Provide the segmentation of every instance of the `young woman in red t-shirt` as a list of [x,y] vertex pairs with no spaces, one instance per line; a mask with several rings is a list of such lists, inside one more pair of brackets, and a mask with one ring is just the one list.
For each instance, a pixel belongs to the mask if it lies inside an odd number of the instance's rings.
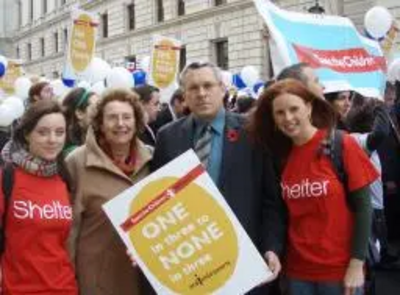
[[2,294],[9,295],[78,295],[73,266],[69,258],[66,246],[72,222],[72,210],[69,197],[68,186],[68,177],[62,161],[61,154],[66,139],[66,121],[61,109],[57,102],[47,100],[38,102],[30,106],[22,118],[14,133],[11,141],[7,143],[2,152],[2,157],[8,167],[13,167],[13,173],[12,192],[7,203],[4,202],[3,190],[0,189],[0,220],[5,221],[2,226],[5,234],[4,251],[1,255],[1,277]]
[[312,93],[299,82],[288,79],[277,83],[268,88],[259,98],[258,107],[253,115],[250,127],[250,132],[256,142],[272,152],[279,160],[279,165],[282,170],[281,180],[282,196],[287,206],[289,223],[288,230],[288,242],[285,263],[288,291],[290,295],[304,294],[315,295],[329,294],[335,295],[360,294],[364,279],[363,267],[368,243],[371,217],[371,208],[368,187],[378,176],[367,156],[350,136],[345,135],[343,139],[343,161],[348,183],[343,184],[335,171],[332,160],[326,153],[326,141],[335,124],[335,114],[332,108],[323,100]]

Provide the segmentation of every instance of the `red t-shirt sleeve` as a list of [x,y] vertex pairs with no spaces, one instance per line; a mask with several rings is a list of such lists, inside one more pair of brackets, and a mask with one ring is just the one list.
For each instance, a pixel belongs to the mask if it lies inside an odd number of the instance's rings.
[[368,156],[351,136],[346,134],[343,139],[343,156],[344,168],[346,172],[348,180],[348,185],[349,191],[354,191],[364,187],[370,184],[376,180],[380,175],[371,162]]

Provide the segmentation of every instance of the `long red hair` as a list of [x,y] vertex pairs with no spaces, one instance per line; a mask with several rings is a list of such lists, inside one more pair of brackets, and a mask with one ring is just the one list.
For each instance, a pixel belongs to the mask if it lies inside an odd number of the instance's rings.
[[275,83],[266,89],[261,95],[258,100],[256,109],[251,116],[248,128],[249,133],[254,143],[260,146],[278,156],[284,163],[292,146],[292,141],[279,130],[275,123],[273,115],[273,103],[276,98],[283,94],[290,94],[298,96],[306,103],[311,103],[312,107],[311,121],[312,125],[319,129],[332,129],[335,125],[335,113],[332,107],[324,100],[315,95],[300,82],[293,79],[285,79]]

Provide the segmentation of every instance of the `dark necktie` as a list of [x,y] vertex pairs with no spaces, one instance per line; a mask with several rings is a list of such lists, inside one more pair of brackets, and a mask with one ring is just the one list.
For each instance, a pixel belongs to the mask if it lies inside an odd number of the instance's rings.
[[202,164],[203,164],[206,169],[207,167],[209,158],[211,150],[212,136],[212,129],[210,125],[206,125],[201,132],[199,137],[195,145],[194,149]]

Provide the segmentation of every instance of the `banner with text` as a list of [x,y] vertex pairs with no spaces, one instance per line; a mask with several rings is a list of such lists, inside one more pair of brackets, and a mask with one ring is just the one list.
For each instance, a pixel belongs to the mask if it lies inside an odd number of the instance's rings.
[[354,90],[367,97],[383,97],[386,79],[386,62],[378,42],[366,38],[359,34],[351,21],[347,18],[341,17],[299,13],[282,10],[268,0],[254,0],[257,8],[267,25],[270,33],[271,56],[273,65],[274,73],[278,74],[284,67],[301,62],[307,62],[314,68],[321,81],[326,88],[326,92],[346,90]]
[[98,19],[95,15],[85,11],[77,9],[73,9],[71,13],[72,21],[72,29],[68,44],[66,55],[66,60],[63,73],[63,79],[80,80],[89,75],[88,71],[90,71],[90,65],[94,56],[98,24]]
[[160,89],[161,102],[169,102],[170,99],[175,90],[179,87],[177,79],[178,78],[180,57],[181,42],[176,39],[158,35],[154,35],[150,63],[149,76],[149,84],[153,85]]
[[107,203],[102,207],[126,245],[158,294],[220,294],[239,295],[247,292],[269,278],[272,274],[223,197],[218,190],[193,151],[192,149],[185,153]]

